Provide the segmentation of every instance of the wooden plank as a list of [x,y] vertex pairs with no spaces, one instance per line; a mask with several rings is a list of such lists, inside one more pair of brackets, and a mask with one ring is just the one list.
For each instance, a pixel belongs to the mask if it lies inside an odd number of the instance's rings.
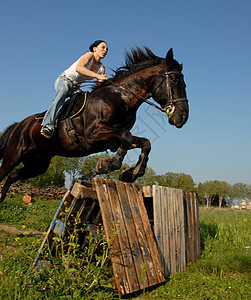
[[161,262],[157,247],[151,227],[147,214],[147,212],[144,204],[144,200],[142,196],[142,191],[139,185],[132,185],[132,186],[135,192],[138,208],[139,209],[145,234],[145,236],[147,240],[151,255],[152,260],[155,270],[157,277],[158,283],[164,282],[165,280],[164,275],[164,271]]
[[187,233],[186,237],[187,251],[186,258],[187,256],[187,263],[191,262],[192,260],[192,245],[191,228],[191,210],[190,197],[190,193],[185,193],[186,211],[187,218],[186,219],[187,224],[186,222]]
[[183,271],[186,269],[186,250],[185,231],[185,226],[184,209],[183,190],[178,190],[178,199],[180,215],[180,236],[181,244],[180,242],[181,250],[181,255],[180,266],[180,270]]
[[63,217],[61,213],[65,211],[66,207],[71,203],[74,197],[71,194],[69,190],[68,190],[64,196],[60,204],[58,209],[55,214],[53,219],[42,242],[38,252],[33,263],[33,267],[34,267],[42,265],[44,264],[39,262],[41,261],[45,261],[41,258],[43,250],[51,252],[52,250],[51,248],[53,243],[52,237],[57,233],[54,233],[54,229],[56,225],[57,220],[61,220],[59,219]]
[[196,202],[196,198],[194,198],[194,194],[192,192],[191,194],[191,200],[193,204],[193,261],[195,261],[197,257],[197,213]]
[[159,186],[155,185],[153,187],[153,199],[154,219],[154,232],[157,244],[157,246],[163,268],[165,269],[165,260],[163,250],[163,241],[162,222],[162,204],[161,193],[161,189]]
[[[132,218],[133,224],[135,228],[135,232],[139,244],[139,248],[141,252],[142,260],[142,264],[140,268],[140,274],[142,283],[144,287],[148,286],[152,286],[158,283],[158,279],[149,247],[149,242],[146,236],[142,219],[148,219],[146,211],[142,212],[141,208],[138,204],[135,189],[134,191],[133,185],[126,184],[126,190],[129,203],[132,213]],[[151,243],[155,243],[152,231],[151,232],[152,238]],[[143,273],[145,267],[146,272],[145,277]],[[149,219],[148,222],[150,225]],[[143,202],[143,197],[142,200]]]
[[111,257],[114,274],[115,285],[119,291],[123,294],[130,293],[130,289],[128,281],[126,274],[124,260],[120,248],[118,237],[115,233],[116,229],[115,221],[113,215],[110,204],[110,200],[108,194],[106,185],[104,179],[95,177],[92,180],[93,185],[95,186],[100,206],[104,227],[105,232],[107,240],[110,245],[110,248],[112,253],[112,257]]
[[190,262],[193,262],[194,253],[193,252],[193,208],[191,198],[191,193],[188,193],[189,212],[189,220],[188,218],[189,229],[190,233],[189,231],[190,243]]
[[174,227],[175,235],[175,264],[176,272],[180,272],[180,224],[178,207],[177,194],[177,189],[172,189],[172,198],[174,213],[174,219],[175,223]]
[[152,197],[152,187],[150,186],[143,186],[142,190],[143,194],[143,197],[149,198],[147,197]]
[[200,258],[200,240],[199,223],[199,212],[198,201],[196,193],[193,193],[194,210],[194,224],[195,222],[194,235],[195,235],[194,238],[195,251],[194,258],[196,260]]
[[161,187],[161,193],[162,213],[162,224],[163,240],[162,251],[164,255],[164,267],[165,275],[168,276],[170,275],[170,245],[169,232],[168,219],[169,217],[168,204],[169,199],[168,194],[168,189],[165,187]]
[[197,229],[196,233],[197,241],[197,254],[196,259],[199,259],[201,255],[201,250],[200,237],[199,220],[199,203],[197,194],[194,194],[196,198],[196,216]]
[[93,188],[89,188],[84,186],[77,181],[76,181],[72,188],[71,193],[75,198],[80,199],[93,199],[97,200],[97,195]]
[[175,233],[175,225],[174,210],[172,198],[173,191],[172,193],[172,188],[168,188],[168,195],[169,200],[168,202],[169,220],[169,225],[170,249],[170,271],[171,273],[175,273],[176,271],[176,252]]
[[192,192],[191,194],[190,192],[190,197],[191,213],[191,236],[192,244],[191,242],[192,250],[192,262],[196,261],[195,260],[195,256],[196,240],[195,235],[196,231],[195,216],[195,205]]
[[134,225],[132,221],[132,213],[129,204],[125,189],[124,183],[116,183],[111,180],[106,180],[107,190],[109,197],[112,211],[116,225],[117,236],[118,238],[120,250],[123,257],[124,263],[125,273],[126,271],[128,285],[130,289],[130,292],[134,292],[144,288],[141,279],[141,272],[143,264],[142,255],[141,257],[140,249],[135,230]]

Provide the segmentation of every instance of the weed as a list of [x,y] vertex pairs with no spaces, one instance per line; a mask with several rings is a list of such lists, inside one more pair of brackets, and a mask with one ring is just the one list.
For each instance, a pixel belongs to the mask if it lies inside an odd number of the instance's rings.
[[[11,224],[15,224],[28,233],[20,234],[1,232],[0,255],[0,299],[114,299],[111,286],[107,281],[111,280],[112,274],[108,251],[109,246],[103,238],[103,232],[101,226],[97,231],[99,239],[93,235],[89,235],[83,248],[80,249],[78,239],[78,227],[70,234],[66,240],[59,237],[55,238],[57,254],[49,259],[49,264],[44,268],[36,271],[31,266],[41,244],[42,236],[28,234],[29,228],[44,231],[49,225],[60,202],[38,200],[29,207],[24,205],[20,199],[14,197],[13,199],[8,199],[0,209],[0,221]],[[202,210],[200,214],[200,229],[202,249],[201,259],[194,263],[188,265],[184,272],[172,274],[166,283],[150,291],[146,289],[139,298],[146,299],[251,299],[250,285],[251,251],[251,223],[250,212],[240,212],[212,210]],[[141,276],[145,279],[145,270],[143,269]]]

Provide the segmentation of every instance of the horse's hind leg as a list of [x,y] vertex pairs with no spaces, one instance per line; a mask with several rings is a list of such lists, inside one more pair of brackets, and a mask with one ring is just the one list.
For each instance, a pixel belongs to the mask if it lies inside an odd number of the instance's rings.
[[16,150],[12,151],[10,150],[12,149],[7,149],[4,154],[3,161],[2,159],[2,164],[0,168],[0,182],[19,164],[21,155],[20,156],[20,152]]
[[1,190],[0,195],[0,202],[1,202],[5,199],[6,195],[7,192],[11,184],[11,177],[13,176],[9,176],[16,170],[12,170],[17,166],[18,166],[22,159],[22,148],[18,147],[18,143],[16,143],[15,147],[13,147],[11,142],[7,144],[3,157],[2,164],[0,168],[0,182],[9,174],[10,174],[4,185]]
[[18,174],[21,169],[17,169],[12,171],[11,170],[10,174],[7,179],[3,187],[2,188],[0,195],[0,203],[4,201],[5,198],[9,188],[11,185],[13,183],[19,179],[15,179],[18,178]]
[[3,202],[6,196],[8,190],[10,186],[14,183],[19,180],[23,180],[43,174],[47,170],[50,163],[51,157],[47,155],[36,155],[32,157],[29,157],[24,163],[24,167],[23,167],[19,169],[15,169],[11,172],[4,185],[1,191],[0,198],[0,202]]
[[[21,157],[20,152],[15,149],[14,151],[10,151],[7,149],[4,154],[4,155],[1,167],[0,168],[0,183],[7,175],[12,173],[14,168],[20,163],[20,161]],[[11,184],[11,180],[8,178],[5,183],[0,192],[0,203],[1,201],[2,203],[6,196],[6,194]]]

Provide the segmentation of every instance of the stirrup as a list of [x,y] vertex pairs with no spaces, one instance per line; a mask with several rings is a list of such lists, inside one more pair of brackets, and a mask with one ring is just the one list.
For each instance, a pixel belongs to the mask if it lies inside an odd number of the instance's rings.
[[47,127],[43,127],[40,131],[40,133],[44,136],[49,139],[53,136],[53,130],[51,128]]

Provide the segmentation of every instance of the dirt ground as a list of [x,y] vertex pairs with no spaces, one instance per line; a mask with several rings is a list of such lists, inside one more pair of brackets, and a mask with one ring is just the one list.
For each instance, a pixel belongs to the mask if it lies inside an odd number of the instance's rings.
[[30,234],[28,235],[41,235],[42,237],[42,233],[38,231],[28,229],[28,228],[23,229],[25,230],[20,230],[15,227],[16,226],[5,224],[0,224],[0,257],[2,256],[4,252],[4,247],[7,251],[8,252],[12,252],[16,250],[16,248],[12,246],[6,244],[5,238],[8,238],[8,236],[20,236],[24,234],[25,232],[28,233]]
[[[29,232],[31,234],[38,235],[42,235],[42,233],[38,231],[34,230],[31,230],[27,228],[23,229],[25,230],[20,230],[15,227],[16,226],[4,224],[0,224],[0,230],[7,232],[14,235],[20,235],[24,233],[25,232]],[[1,238],[1,234],[0,232],[0,236]]]

